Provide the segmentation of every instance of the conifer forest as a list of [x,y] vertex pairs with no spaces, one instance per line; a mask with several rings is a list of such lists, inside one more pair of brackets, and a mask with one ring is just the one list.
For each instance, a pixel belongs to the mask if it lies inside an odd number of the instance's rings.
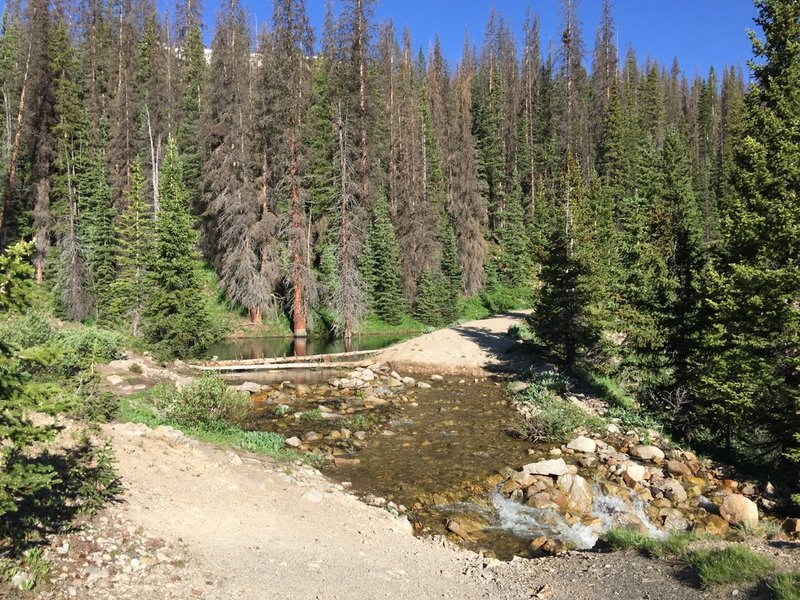
[[767,465],[795,483],[800,477],[800,3],[795,0],[758,0],[749,70],[731,67],[689,77],[677,62],[663,64],[616,45],[613,0],[604,0],[601,21],[584,30],[577,16],[577,0],[561,0],[562,21],[557,43],[543,44],[537,13],[531,9],[520,40],[502,14],[493,11],[482,33],[466,39],[458,62],[446,61],[438,42],[420,48],[409,31],[375,19],[375,0],[345,0],[329,7],[321,32],[311,29],[304,0],[274,0],[272,19],[256,32],[240,0],[222,1],[214,23],[202,23],[198,0],[181,0],[170,15],[159,11],[154,0],[13,0],[6,3],[0,38],[0,104],[3,116],[0,149],[0,248],[31,264],[38,287],[51,295],[61,319],[95,323],[124,332],[164,355],[198,356],[217,333],[205,299],[209,293],[223,295],[229,309],[254,325],[283,320],[300,337],[325,330],[348,339],[369,323],[439,327],[457,322],[479,306],[491,312],[532,307],[527,335],[547,360],[568,372],[618,385],[679,438],[750,465]]

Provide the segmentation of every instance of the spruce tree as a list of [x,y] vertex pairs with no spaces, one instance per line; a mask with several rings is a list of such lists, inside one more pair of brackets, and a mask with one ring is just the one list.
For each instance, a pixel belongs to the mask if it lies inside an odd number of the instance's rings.
[[[3,408],[0,412],[0,536],[17,544],[24,529],[14,516],[22,504],[32,496],[49,488],[59,480],[53,466],[40,457],[42,446],[55,435],[57,428],[52,425],[34,425],[30,416],[33,411],[53,414],[55,410],[51,388],[32,381],[30,370],[33,366],[50,366],[55,357],[43,348],[18,348],[0,338],[0,403]],[[0,315],[14,315],[28,308],[32,291],[33,271],[28,261],[32,245],[19,242],[0,254]]]
[[[800,426],[800,316],[796,303],[800,295],[800,272],[797,267],[800,175],[800,79],[800,11],[793,0],[759,0],[757,23],[764,32],[763,42],[754,34],[750,35],[756,60],[751,63],[754,83],[746,99],[742,139],[735,152],[731,195],[721,206],[721,251],[709,273],[705,307],[708,321],[697,357],[701,369],[696,415],[710,434],[731,446],[742,443],[750,454],[758,448],[765,459],[781,459],[782,453],[797,451]],[[787,479],[795,483],[800,480],[796,464]]]
[[145,315],[146,323],[144,332],[147,340],[162,353],[169,356],[198,355],[208,342],[210,321],[205,306],[202,286],[197,270],[200,257],[197,248],[198,237],[194,228],[188,205],[188,193],[185,187],[182,166],[175,142],[171,139],[167,146],[162,171],[160,175],[161,209],[156,218],[153,238],[149,259],[147,283],[151,291]]
[[405,301],[402,294],[400,276],[399,247],[393,225],[390,219],[388,201],[385,194],[381,192],[373,208],[373,215],[367,233],[361,267],[366,291],[369,297],[371,310],[385,323],[395,325],[401,322],[405,305]]
[[153,229],[153,219],[152,212],[145,200],[144,195],[146,185],[139,158],[133,164],[130,182],[130,188],[127,192],[128,206],[119,218],[116,230],[116,237],[118,241],[116,261],[119,269],[116,280],[111,284],[109,310],[115,318],[124,320],[126,327],[135,338],[140,335],[143,316],[146,310],[149,296],[147,270],[148,249],[152,239]]

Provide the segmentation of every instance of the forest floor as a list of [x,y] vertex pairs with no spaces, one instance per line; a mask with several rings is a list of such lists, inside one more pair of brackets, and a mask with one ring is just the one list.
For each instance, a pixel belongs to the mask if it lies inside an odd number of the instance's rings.
[[[118,499],[71,534],[54,537],[45,553],[52,570],[44,585],[31,593],[0,587],[0,597],[35,598],[191,599],[195,598],[251,600],[271,598],[315,599],[536,598],[563,600],[618,598],[680,599],[691,598],[770,598],[770,591],[762,584],[702,591],[695,577],[677,561],[651,560],[634,553],[569,552],[564,556],[506,562],[488,559],[438,538],[415,538],[408,520],[364,503],[312,468],[228,450],[195,441],[172,429],[126,423],[103,426],[100,435],[112,441],[123,490]],[[431,369],[454,372],[464,367],[492,370],[505,367],[519,357],[508,356],[505,330],[522,316],[507,315],[416,338],[388,352],[397,361],[405,355],[432,361]],[[759,539],[750,544],[757,551],[770,555],[785,568],[800,569],[800,550],[796,543],[773,544]]]

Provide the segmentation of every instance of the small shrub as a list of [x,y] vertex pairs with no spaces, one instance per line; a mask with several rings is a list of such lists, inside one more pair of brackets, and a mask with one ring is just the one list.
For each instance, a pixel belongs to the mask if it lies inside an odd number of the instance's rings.
[[117,332],[91,326],[82,326],[80,327],[63,329],[54,336],[54,341],[64,349],[64,356],[62,364],[65,373],[72,374],[79,370],[88,368],[95,364],[108,362],[115,359],[121,358],[125,343],[125,337]]
[[695,569],[703,587],[707,587],[755,581],[775,571],[776,567],[774,562],[769,558],[761,555],[741,545],[733,545],[721,550],[700,550],[685,556],[686,563]]
[[221,425],[238,423],[243,419],[250,407],[248,394],[229,389],[225,381],[211,374],[206,374],[202,378],[179,391],[169,384],[159,384],[151,390],[150,398],[157,411],[166,421],[179,427],[203,429],[207,430],[217,428]]
[[279,405],[272,409],[273,414],[277,417],[282,417],[286,415],[291,412],[291,408],[286,405]]
[[519,437],[535,442],[556,441],[561,441],[578,428],[592,428],[602,424],[598,418],[587,415],[582,409],[571,402],[557,397],[552,397],[539,401],[536,405],[537,410],[534,414],[522,420],[512,432]]
[[345,422],[348,429],[355,430],[363,430],[369,428],[373,424],[374,420],[374,416],[370,415],[358,414],[352,417]]
[[539,343],[534,333],[526,322],[521,322],[523,323],[510,325],[508,329],[508,334],[513,338],[525,342],[532,342]]
[[776,600],[800,600],[800,571],[789,572],[777,574],[768,581],[768,586],[771,589]]
[[246,431],[241,433],[239,445],[242,449],[250,452],[268,454],[276,454],[284,448],[285,437],[277,433],[254,431]]
[[321,419],[321,410],[317,408],[301,413],[300,418],[305,421],[313,421]]
[[10,345],[15,347],[22,348],[36,346],[47,343],[53,335],[53,331],[47,319],[34,312],[29,314],[15,316],[14,320],[9,320],[0,323],[0,338]]
[[137,374],[137,375],[142,373],[143,369],[141,365],[137,362],[133,362],[129,367],[129,371],[132,373]]
[[605,539],[614,550],[623,550],[636,549],[648,556],[654,558],[660,558],[666,556],[684,556],[690,543],[702,537],[694,532],[673,532],[663,538],[653,538],[641,532],[622,528],[617,528],[608,531],[605,535]]
[[88,371],[80,371],[77,377],[77,386],[74,399],[68,412],[73,418],[91,422],[108,422],[116,418],[119,412],[119,399],[112,394],[102,390],[100,378],[97,373]]

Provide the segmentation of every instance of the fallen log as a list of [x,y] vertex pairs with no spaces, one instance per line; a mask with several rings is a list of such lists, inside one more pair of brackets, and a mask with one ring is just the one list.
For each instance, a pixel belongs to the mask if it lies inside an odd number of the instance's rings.
[[192,365],[193,369],[212,372],[235,371],[266,371],[296,369],[336,369],[368,366],[369,362],[363,361],[315,362],[287,363],[271,363],[216,365],[207,366],[201,365]]
[[286,363],[301,363],[323,361],[331,362],[331,359],[348,358],[376,354],[385,349],[376,349],[374,350],[367,350],[338,353],[303,356],[291,356],[267,358],[217,361],[209,361],[199,364],[190,364],[189,366],[196,369],[205,369],[209,367],[223,367],[241,365],[241,366],[252,365],[274,365]]

